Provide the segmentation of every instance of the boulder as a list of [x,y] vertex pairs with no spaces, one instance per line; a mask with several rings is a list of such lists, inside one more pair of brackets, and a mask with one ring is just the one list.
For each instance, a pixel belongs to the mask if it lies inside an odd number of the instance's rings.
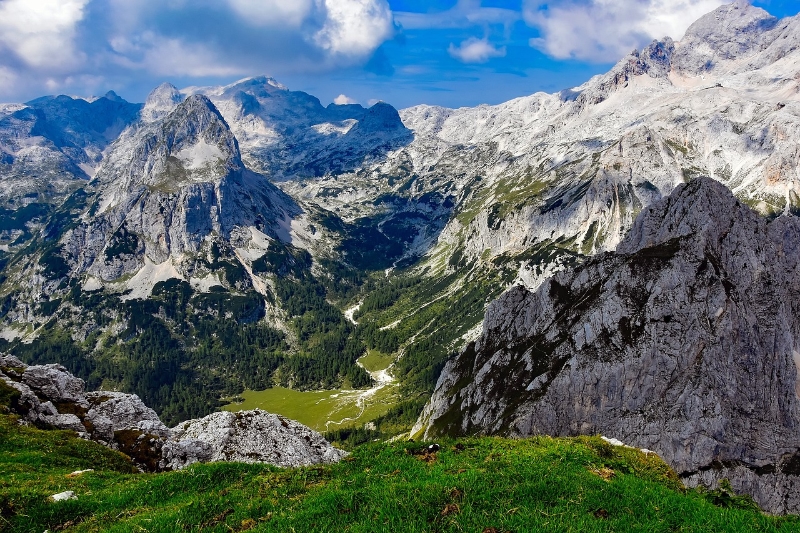
[[[211,461],[263,462],[283,467],[294,467],[307,465],[338,462],[347,453],[333,447],[318,433],[299,423],[259,409],[249,411],[213,413],[201,419],[184,422],[173,429],[172,439],[179,442],[188,439],[200,441],[208,444],[211,448]],[[174,458],[173,467],[181,468]]]

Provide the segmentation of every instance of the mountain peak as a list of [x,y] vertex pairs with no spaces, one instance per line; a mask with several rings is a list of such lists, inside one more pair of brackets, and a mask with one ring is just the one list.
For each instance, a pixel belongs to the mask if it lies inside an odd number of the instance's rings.
[[719,62],[737,59],[765,48],[773,37],[769,31],[775,28],[779,20],[762,9],[752,6],[748,2],[740,0],[731,4],[723,5],[694,22],[687,30],[678,47],[674,69],[685,75],[696,75],[713,69]]
[[111,101],[118,102],[125,102],[125,100],[118,95],[113,90],[109,90],[103,97],[104,98]]
[[185,96],[179,92],[175,86],[168,82],[164,82],[153,90],[148,96],[141,114],[142,120],[146,122],[153,122],[162,118],[171,112],[179,104],[184,100]]

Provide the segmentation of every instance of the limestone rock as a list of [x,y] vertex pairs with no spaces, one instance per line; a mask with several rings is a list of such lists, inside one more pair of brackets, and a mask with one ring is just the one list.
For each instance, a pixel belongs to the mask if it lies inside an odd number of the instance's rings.
[[78,499],[74,492],[75,491],[63,491],[65,492],[58,493],[51,496],[50,495],[50,499],[54,502],[70,500],[76,500]]
[[279,466],[291,467],[336,462],[347,453],[334,448],[318,433],[297,422],[259,410],[236,413],[218,412],[201,419],[186,422],[173,429],[166,428],[154,410],[146,406],[137,395],[110,391],[84,392],[84,382],[73,376],[60,364],[29,366],[10,356],[0,356],[0,366],[8,373],[24,370],[15,380],[0,370],[0,379],[21,393],[12,407],[27,423],[76,431],[81,437],[93,440],[127,454],[138,467],[145,471],[176,470],[197,462],[223,461],[263,462]]
[[38,394],[43,396],[54,402],[70,402],[86,406],[86,401],[84,397],[85,385],[83,380],[72,375],[62,365],[56,364],[28,366],[22,376],[22,382],[27,385]]
[[86,397],[91,406],[86,415],[86,419],[93,428],[92,434],[94,439],[109,442],[113,441],[115,431],[133,430],[162,437],[168,437],[170,433],[168,428],[163,424],[154,410],[146,406],[137,395],[118,392],[98,391],[86,393]]
[[213,413],[204,418],[185,422],[173,429],[173,439],[179,442],[186,439],[192,439],[208,443],[212,449],[211,461],[219,461],[264,462],[278,466],[291,467],[304,465],[337,462],[347,453],[333,447],[318,433],[299,423],[258,409],[236,413],[226,412]]
[[[790,489],[799,481],[789,459],[800,450],[800,384],[797,367],[800,357],[800,221],[790,214],[769,222],[740,203],[724,186],[710,179],[700,178],[677,188],[672,195],[644,210],[615,252],[594,257],[576,269],[556,274],[534,292],[515,286],[487,308],[482,336],[447,364],[417,426],[429,437],[439,434],[573,435],[605,433],[639,448],[654,450],[689,482],[714,483],[727,475],[735,487],[750,492],[764,509],[775,513],[800,512],[800,495]],[[777,484],[787,490],[772,491]],[[723,471],[713,465],[729,465]]]

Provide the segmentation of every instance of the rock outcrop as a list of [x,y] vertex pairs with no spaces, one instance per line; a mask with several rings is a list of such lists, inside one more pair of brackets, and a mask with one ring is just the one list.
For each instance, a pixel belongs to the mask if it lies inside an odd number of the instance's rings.
[[700,177],[643,211],[615,252],[596,256],[575,270],[558,273],[534,292],[515,286],[487,308],[481,337],[447,364],[416,428],[428,437],[443,434],[560,435],[605,434],[637,447],[655,450],[690,484],[713,484],[728,477],[736,490],[750,493],[763,508],[772,513],[800,513],[798,465],[800,461],[800,383],[798,376],[800,353],[800,219],[786,215],[769,222],[739,202],[722,184]]
[[105,391],[85,392],[84,381],[70,374],[63,366],[55,364],[28,366],[14,356],[0,356],[0,380],[18,392],[10,407],[27,423],[43,427],[76,431],[80,437],[93,440],[127,454],[140,469],[147,471],[177,470],[196,462],[223,461],[260,462],[286,467],[336,462],[346,455],[344,451],[334,448],[318,433],[292,420],[257,409],[238,413],[218,412],[197,420],[187,421],[172,429],[164,425],[154,411],[145,405],[137,395]]
[[[209,445],[211,451],[210,461],[263,462],[285,467],[293,467],[311,464],[336,462],[347,454],[342,451],[332,447],[322,438],[320,434],[297,422],[278,415],[256,409],[237,413],[227,412],[214,413],[201,419],[188,421],[178,425],[172,431],[173,439],[179,441],[200,441]],[[172,462],[173,468],[181,468],[181,464]]]

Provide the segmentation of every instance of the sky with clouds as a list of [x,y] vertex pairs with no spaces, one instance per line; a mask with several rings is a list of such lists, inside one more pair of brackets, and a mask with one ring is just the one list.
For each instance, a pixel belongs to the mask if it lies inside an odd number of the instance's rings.
[[[400,108],[422,103],[454,107],[499,102],[538,91],[552,92],[582,83],[592,75],[603,72],[628,52],[666,34],[678,40],[692,21],[730,0],[34,0],[0,0],[0,101],[25,101],[44,94],[92,95],[114,90],[129,101],[143,101],[149,91],[164,80],[179,86],[226,84],[243,77],[268,74],[293,89],[306,91],[327,102],[368,104],[381,99]],[[756,0],[752,3],[779,17],[796,15],[800,8],[798,0]]]

